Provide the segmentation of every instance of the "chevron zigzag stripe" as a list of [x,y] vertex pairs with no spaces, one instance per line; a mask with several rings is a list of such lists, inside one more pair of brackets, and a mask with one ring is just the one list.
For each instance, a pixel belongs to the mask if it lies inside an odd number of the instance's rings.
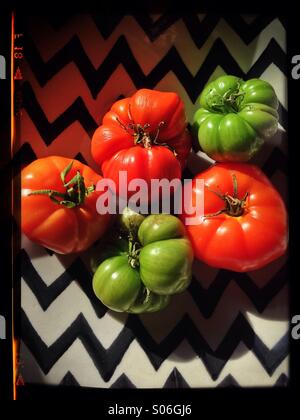
[[[239,35],[222,19],[207,39],[205,43],[201,48],[197,48],[192,39],[182,20],[178,21],[151,44],[145,37],[145,32],[132,16],[125,17],[109,39],[105,41],[97,29],[89,15],[84,15],[80,21],[78,17],[61,31],[54,31],[48,23],[35,20],[29,25],[33,29],[30,38],[38,39],[37,43],[38,49],[41,53],[45,62],[54,56],[66,44],[75,36],[77,36],[95,68],[100,65],[116,42],[121,37],[125,37],[130,46],[132,52],[146,75],[149,73],[167,53],[170,46],[174,46],[192,75],[201,67],[215,40],[221,38],[232,56],[246,73],[263,52],[271,40],[275,39],[282,49],[286,52],[285,31],[279,19],[273,20],[250,45],[245,44]],[[49,32],[48,38],[40,38],[39,33],[44,30]],[[141,52],[142,44],[146,42],[147,48],[147,56]],[[87,26],[90,30],[82,30]],[[93,41],[90,40],[91,32]],[[285,101],[285,97],[280,99]]]
[[69,108],[65,111],[53,122],[50,124],[36,98],[33,90],[28,82],[24,82],[22,89],[23,91],[23,104],[30,117],[36,126],[42,138],[45,142],[47,146],[61,133],[70,125],[75,121],[79,121],[82,126],[87,132],[91,136],[98,126],[90,114],[83,101],[82,98],[78,97]]
[[[23,87],[23,101],[24,107],[37,129],[46,145],[51,144],[57,137],[60,134],[70,125],[77,120],[86,131],[90,137],[98,126],[86,107],[83,100],[79,97],[55,120],[50,124],[37,100],[32,88],[28,82],[24,82]],[[287,112],[280,103],[279,108],[280,123],[285,128],[287,124]],[[199,145],[195,144],[195,151],[199,151]]]
[[224,337],[217,349],[213,351],[199,332],[190,318],[186,316],[180,321],[168,336],[163,339],[159,344],[154,341],[138,317],[130,316],[121,332],[107,351],[98,340],[87,322],[83,314],[79,314],[66,331],[48,348],[32,326],[26,314],[22,310],[22,323],[23,341],[33,354],[44,373],[47,373],[62,355],[78,337],[81,341],[94,363],[101,376],[105,381],[109,381],[132,341],[136,339],[143,349],[154,368],[158,370],[161,365],[185,338],[188,341],[195,352],[202,360],[212,379],[216,380],[240,341],[244,343],[255,355],[268,374],[271,375],[288,354],[288,347],[289,333],[285,334],[270,351],[255,333],[250,325],[243,315],[239,314]]
[[143,87],[154,88],[157,84],[169,71],[173,72],[184,87],[193,104],[216,67],[216,62],[225,72],[235,74],[240,77],[245,78],[259,77],[271,63],[276,65],[286,75],[286,55],[276,41],[272,39],[262,54],[247,73],[243,72],[239,65],[233,58],[222,40],[217,38],[202,65],[195,76],[191,74],[175,47],[171,47],[168,52],[152,70],[149,74],[145,75],[131,50],[125,37],[121,35],[98,69],[94,68],[89,58],[85,52],[78,37],[75,35],[69,42],[46,63],[44,63],[36,47],[29,38],[26,42],[26,48],[28,52],[27,60],[39,84],[43,86],[59,71],[66,65],[71,62],[75,63],[90,90],[92,96],[94,100],[118,65],[122,64],[138,90]]
[[[190,388],[185,380],[178,370],[175,367],[166,381],[163,388]],[[125,374],[122,374],[109,388],[116,389],[132,389],[136,387]],[[236,380],[230,373],[216,386],[221,388],[224,387],[240,387],[239,383]],[[61,385],[68,386],[79,386],[79,384],[75,378],[69,370],[60,383]],[[288,383],[288,379],[285,374],[281,374],[273,386],[284,386]]]
[[[244,42],[246,44],[250,44],[273,20],[278,19],[285,28],[286,24],[285,20],[274,16],[257,16],[249,23],[240,15],[236,14],[232,14],[224,16],[208,13],[201,20],[194,14],[181,14],[174,12],[170,13],[166,11],[154,21],[147,12],[134,14],[132,16],[146,34],[150,41],[155,41],[159,36],[163,34],[178,20],[182,19],[194,42],[199,49],[204,44],[218,24],[221,19],[225,20],[235,31]],[[110,14],[102,13],[100,14],[92,14],[92,17],[103,39],[107,40],[117,28],[124,16],[119,14]],[[71,15],[65,16],[61,15],[57,16],[52,15],[45,19],[55,30],[60,30],[70,19]]]
[[[192,14],[169,13],[165,11],[157,20],[153,21],[150,15],[146,13],[141,13],[132,15],[151,41],[153,41],[166,31],[177,21],[182,18],[195,44],[200,48],[205,42],[222,18],[231,26],[245,43],[248,44],[256,38],[264,28],[268,26],[277,17],[269,16],[256,16],[252,22],[247,24],[241,15],[235,15],[221,16],[217,14],[206,14],[201,21],[196,15]],[[123,18],[123,16],[117,14],[111,15],[104,14],[92,14],[92,17],[99,31],[106,41],[111,35]],[[68,17],[62,18],[61,16],[52,16],[46,20],[57,30],[70,18]]]
[[[171,372],[164,384],[163,388],[190,388],[189,384],[186,381],[176,367]],[[116,389],[133,389],[137,386],[129,379],[125,373],[122,373],[114,382],[109,388]],[[240,385],[236,379],[229,373],[217,386],[219,388],[225,388],[240,387]],[[64,376],[60,382],[60,385],[67,386],[80,386],[80,385],[72,373],[73,372],[68,371]],[[288,378],[283,372],[278,378],[274,384],[274,386],[286,386],[288,382]]]
[[[190,387],[178,370],[175,367],[167,379],[163,387],[164,388],[190,388]],[[122,374],[111,386],[111,388],[121,389],[128,388],[136,388],[134,384],[129,380],[125,374]],[[240,387],[239,383],[236,380],[232,375],[229,374],[216,386],[220,388],[227,387]],[[61,383],[75,386],[79,384],[70,372],[68,372]],[[288,379],[285,374],[281,374],[273,386],[284,386],[288,383]]]
[[[191,296],[201,313],[205,318],[209,318],[213,313],[230,282],[234,281],[239,287],[248,297],[254,306],[259,312],[263,312],[265,308],[287,283],[287,264],[285,264],[272,279],[263,287],[257,287],[246,273],[236,273],[224,270],[220,270],[215,279],[208,289],[203,288],[198,280],[194,277],[189,289]],[[84,292],[90,301],[98,317],[103,317],[107,311],[105,307],[98,300],[95,296],[92,289],[92,276],[79,257],[66,269],[67,270],[49,286],[45,285],[42,279],[33,266],[25,250],[22,249],[20,255],[22,277],[35,295],[44,311],[48,308],[51,304],[69,285],[73,281],[77,281]]]
[[189,287],[189,291],[197,306],[205,318],[209,318],[213,313],[216,307],[223,295],[230,282],[234,280],[240,288],[249,298],[256,309],[257,309],[261,314],[274,297],[283,287],[287,282],[287,264],[282,268],[263,288],[257,287],[246,273],[236,273],[224,270],[219,271],[215,279],[208,289],[203,288],[200,282],[194,277],[190,286]]
[[[229,15],[222,17],[235,31],[246,44],[248,44],[254,40],[266,26],[274,20],[274,17],[268,16],[258,16],[248,25],[241,16],[235,15]],[[220,16],[207,14],[201,22],[199,20],[197,16],[191,15],[183,17],[183,20],[193,40],[199,49],[202,46],[215,28],[221,18]]]
[[27,165],[37,158],[37,156],[33,150],[30,144],[30,143],[27,142],[22,145],[14,155],[12,160],[12,164],[14,168],[16,174],[20,172],[21,168],[23,165]]
[[106,307],[97,299],[92,289],[92,274],[87,269],[80,258],[78,258],[68,267],[64,273],[49,286],[45,285],[42,279],[33,266],[25,250],[23,248],[18,256],[18,261],[21,265],[21,272],[23,278],[37,298],[44,312],[51,304],[69,285],[72,281],[76,280],[90,301],[98,317],[103,317],[107,311]]

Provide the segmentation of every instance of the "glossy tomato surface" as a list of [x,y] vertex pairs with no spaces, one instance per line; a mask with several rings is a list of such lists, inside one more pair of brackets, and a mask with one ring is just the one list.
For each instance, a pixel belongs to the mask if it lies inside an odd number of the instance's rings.
[[[52,156],[44,158],[37,159],[22,170],[21,177],[21,228],[28,238],[37,243],[58,253],[67,254],[85,250],[101,237],[109,225],[112,216],[98,214],[96,207],[96,202],[100,194],[97,190],[91,191],[85,197],[82,203],[71,208],[53,201],[47,194],[41,194],[31,195],[32,192],[40,190],[53,190],[64,195],[67,189],[62,182],[61,174],[72,161],[71,159],[58,156]],[[101,177],[91,169],[77,160],[73,160],[72,167],[66,176],[66,182],[70,181],[78,172],[82,175],[86,187],[95,186]],[[59,201],[64,199],[59,197]]]
[[215,160],[220,162],[231,161],[248,161],[259,149],[265,140],[274,135],[278,127],[278,99],[272,86],[266,81],[259,79],[251,79],[245,82],[236,76],[226,75],[220,77],[206,85],[200,97],[200,107],[196,112],[194,116],[193,130],[198,138],[202,150]]
[[[119,171],[126,171],[128,184],[134,179],[144,179],[150,191],[151,179],[180,179],[182,169],[185,165],[191,146],[191,141],[187,126],[183,103],[177,94],[172,92],[163,92],[146,89],[140,89],[131,97],[117,101],[103,118],[102,125],[95,131],[91,144],[91,152],[94,159],[100,167],[105,178],[110,178],[116,183],[116,193],[123,195],[119,183]],[[127,191],[129,197],[133,191]]]
[[[284,254],[287,247],[287,214],[285,206],[280,195],[260,169],[254,165],[233,163],[216,164],[198,175],[193,179],[192,204],[196,205],[196,198],[204,201],[204,217],[197,217],[199,224],[186,225],[186,229],[193,246],[196,258],[214,267],[227,269],[242,272],[259,269]],[[235,194],[234,187],[234,178],[235,176],[237,191],[236,198],[244,202],[242,214],[238,216],[233,216],[225,212],[220,213],[226,204],[222,198],[224,194],[234,198]],[[196,179],[203,179],[205,184],[204,191],[200,188],[196,188]],[[182,219],[185,224],[188,215],[183,213]]]

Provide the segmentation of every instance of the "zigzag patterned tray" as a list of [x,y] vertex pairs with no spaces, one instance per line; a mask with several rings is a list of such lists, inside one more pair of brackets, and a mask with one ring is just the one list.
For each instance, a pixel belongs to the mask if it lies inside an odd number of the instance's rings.
[[[92,292],[87,252],[77,257],[55,255],[23,238],[21,255],[22,273],[22,327],[21,372],[25,382],[120,388],[133,387],[146,388],[177,387],[256,386],[286,385],[288,378],[288,317],[287,262],[286,256],[256,273],[240,274],[209,268],[199,262],[195,262],[193,282],[186,293],[174,298],[169,308],[160,314],[137,316],[113,313],[100,304]],[[280,131],[254,160],[268,175],[285,198],[286,194],[287,140],[284,130],[287,124],[285,23],[277,18],[235,16],[223,18],[211,15],[189,16],[103,16],[83,15],[60,21],[46,21],[36,18],[27,18],[24,40],[26,63],[23,70],[23,108],[20,145],[15,157],[15,165],[51,154],[62,154],[82,160],[96,169],[89,152],[90,137],[106,110],[119,96],[129,96],[136,88],[145,87],[176,91],[185,102],[189,121],[196,107],[195,102],[206,81],[225,72],[245,77],[262,77],[274,85],[280,101]],[[191,177],[210,164],[195,143],[185,176]]]

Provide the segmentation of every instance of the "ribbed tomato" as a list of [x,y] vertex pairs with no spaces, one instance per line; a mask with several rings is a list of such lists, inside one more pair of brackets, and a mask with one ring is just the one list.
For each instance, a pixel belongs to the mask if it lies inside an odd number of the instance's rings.
[[[216,164],[195,177],[193,181],[191,201],[195,206],[196,198],[204,201],[204,215],[197,220],[202,223],[185,226],[192,243],[196,257],[211,266],[241,272],[258,269],[269,263],[285,253],[287,246],[287,213],[282,199],[271,183],[259,168],[253,165],[238,163]],[[196,179],[204,179],[204,191],[196,186]],[[183,214],[182,219],[184,223],[192,215]]]
[[51,156],[45,158],[37,159],[22,170],[21,177],[22,190],[21,194],[21,223],[22,231],[33,241],[43,246],[59,253],[66,254],[85,250],[103,234],[108,227],[111,216],[107,214],[103,215],[97,214],[96,203],[100,193],[94,189],[101,177],[90,168],[79,161],[57,156]]
[[[151,179],[161,179],[165,178],[169,180],[181,178],[181,171],[184,166],[191,147],[191,139],[186,127],[187,126],[183,102],[175,92],[163,92],[145,89],[141,89],[131,97],[119,100],[114,104],[109,112],[105,114],[101,126],[95,131],[91,144],[91,151],[94,159],[100,167],[105,178],[112,179],[116,185],[117,193],[120,193],[119,182],[119,171],[127,171],[127,183],[136,178],[145,180],[150,193]],[[128,191],[128,198],[133,194],[133,191]]]
[[161,310],[168,305],[171,295],[183,292],[190,284],[192,273],[193,252],[190,242],[185,236],[185,230],[181,221],[173,215],[165,214],[150,215],[144,218],[127,209],[123,215],[121,224],[124,229],[120,235],[112,234],[108,240],[99,244],[99,253],[95,249],[91,261],[91,265],[94,272],[93,283],[93,288],[96,295],[106,306],[116,311],[135,313],[153,312]]

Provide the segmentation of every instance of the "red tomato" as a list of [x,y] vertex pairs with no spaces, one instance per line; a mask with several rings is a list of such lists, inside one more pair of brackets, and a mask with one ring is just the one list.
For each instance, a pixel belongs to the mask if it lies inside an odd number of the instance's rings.
[[[181,178],[181,171],[184,166],[191,147],[191,139],[186,127],[186,120],[183,103],[176,93],[168,92],[161,92],[153,90],[141,89],[131,97],[117,101],[103,119],[103,124],[95,131],[91,144],[91,150],[94,160],[99,164],[105,178],[113,179],[116,184],[117,191],[119,194],[119,171],[127,171],[128,183],[135,178],[144,179],[149,189],[151,179],[170,179]],[[129,197],[134,192],[128,192]]]
[[[74,159],[71,169],[65,174],[65,181],[61,177],[62,172],[72,163],[71,159],[55,156],[45,158],[37,159],[22,170],[21,177],[22,190],[21,195],[21,227],[23,232],[33,241],[43,246],[59,253],[66,254],[85,250],[95,242],[105,231],[109,223],[111,216],[98,214],[95,206],[100,193],[93,188],[102,177],[85,165]],[[77,179],[66,186],[63,185],[67,183],[76,175]],[[49,191],[55,191],[51,196]]]
[[[224,163],[215,165],[194,177],[192,191],[192,204],[196,205],[196,199],[204,199],[204,216],[200,224],[189,225],[185,226],[192,243],[196,257],[211,266],[241,272],[259,269],[284,254],[287,247],[287,215],[285,206],[280,196],[271,183],[259,168],[253,165],[238,163]],[[204,179],[204,198],[202,189],[196,189],[196,179]],[[181,219],[185,222],[190,215],[184,214]]]

